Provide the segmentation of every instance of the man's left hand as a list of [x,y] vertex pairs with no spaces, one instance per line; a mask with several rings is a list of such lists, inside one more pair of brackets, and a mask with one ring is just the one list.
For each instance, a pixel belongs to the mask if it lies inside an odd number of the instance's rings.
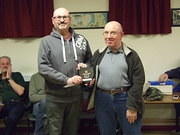
[[8,79],[12,78],[11,77],[12,71],[12,67],[10,66],[12,65],[8,66],[6,77]]
[[80,70],[80,68],[86,68],[87,66],[87,64],[81,63],[80,62],[77,66],[77,70]]

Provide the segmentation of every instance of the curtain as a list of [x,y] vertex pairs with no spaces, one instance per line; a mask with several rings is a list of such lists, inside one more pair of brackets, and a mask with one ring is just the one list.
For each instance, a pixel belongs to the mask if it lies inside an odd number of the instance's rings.
[[170,0],[109,0],[109,21],[115,20],[119,22],[123,25],[124,32],[127,34],[164,34],[171,33],[171,15],[170,4]]
[[1,17],[0,26],[0,38],[12,38],[31,37],[40,37],[49,34],[51,30],[52,26],[51,19],[53,12],[53,0],[0,0],[0,19]]

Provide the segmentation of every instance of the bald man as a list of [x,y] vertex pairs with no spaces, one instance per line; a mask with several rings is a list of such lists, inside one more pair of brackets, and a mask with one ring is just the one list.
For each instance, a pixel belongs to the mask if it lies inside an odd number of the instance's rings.
[[48,123],[47,127],[49,135],[76,135],[78,127],[80,111],[80,102],[82,94],[82,90],[80,86],[82,82],[82,78],[78,75],[78,71],[79,67],[84,67],[85,65],[90,59],[92,55],[89,44],[86,38],[81,35],[76,33],[71,27],[71,17],[68,10],[64,8],[59,8],[54,11],[52,19],[52,23],[54,27],[50,35],[43,38],[40,45],[38,57],[38,66],[40,74],[45,78],[46,92],[46,107]]
[[101,135],[116,135],[117,122],[120,127],[124,135],[141,135],[141,122],[143,110],[143,102],[142,95],[143,85],[145,80],[144,69],[141,61],[137,53],[132,49],[126,46],[122,41],[124,34],[122,26],[119,22],[111,21],[106,24],[104,30],[104,40],[106,45],[105,49],[99,50],[96,51],[92,59],[92,64],[96,70],[96,75],[94,87],[94,91],[96,91],[95,96],[95,107],[96,117],[99,127]]

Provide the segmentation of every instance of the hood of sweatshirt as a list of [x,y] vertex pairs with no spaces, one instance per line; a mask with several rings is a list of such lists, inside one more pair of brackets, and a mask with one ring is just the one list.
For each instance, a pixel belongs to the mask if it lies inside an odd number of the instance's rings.
[[[63,36],[56,30],[54,28],[50,35],[52,36],[60,39],[62,44],[63,52],[63,58],[65,64],[67,62],[66,57],[66,55],[64,43],[64,39]],[[77,53],[75,45],[76,45],[75,39],[76,35],[76,34],[72,28],[69,28],[69,31],[72,35],[71,39],[72,37],[72,41],[73,49],[76,62],[77,60]]]

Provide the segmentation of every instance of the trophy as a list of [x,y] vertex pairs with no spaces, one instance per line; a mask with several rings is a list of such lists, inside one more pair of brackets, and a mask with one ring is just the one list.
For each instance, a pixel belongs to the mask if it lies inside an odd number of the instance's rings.
[[92,80],[94,72],[93,73],[93,68],[92,67],[88,67],[84,68],[82,66],[79,71],[79,74],[82,78],[83,82],[88,82]]

